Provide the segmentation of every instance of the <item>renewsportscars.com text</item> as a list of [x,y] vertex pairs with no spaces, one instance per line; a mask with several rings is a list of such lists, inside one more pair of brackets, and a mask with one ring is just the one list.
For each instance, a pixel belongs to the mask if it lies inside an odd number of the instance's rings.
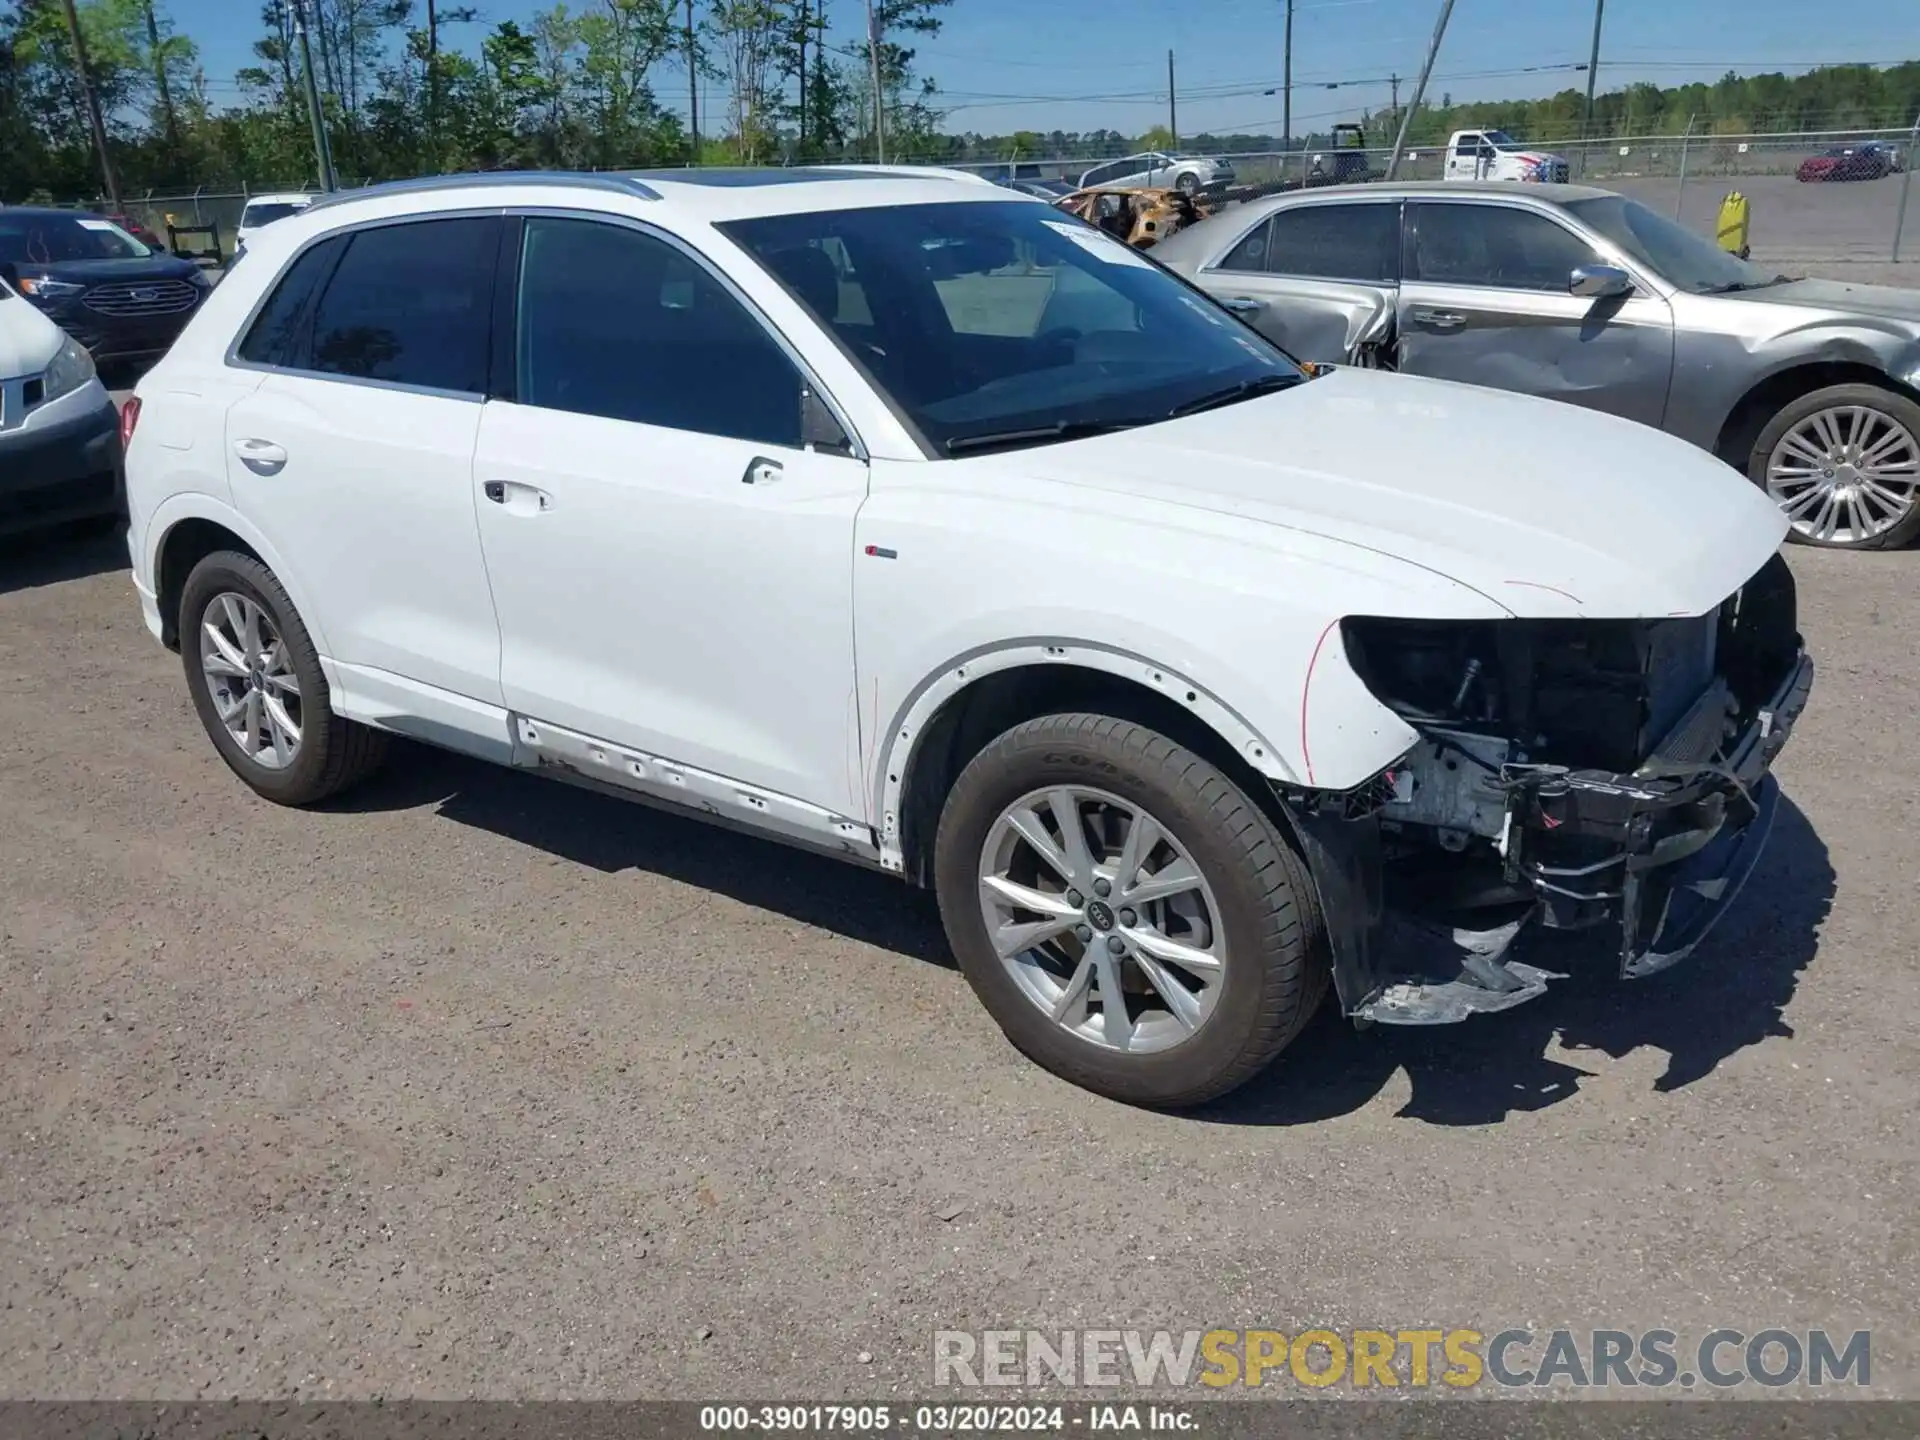
[[1871,1385],[1871,1332],[1714,1329],[1692,1340],[1666,1329],[1504,1329],[1489,1333],[1463,1328],[1356,1329],[1159,1331],[1115,1330],[1048,1331],[1034,1330],[940,1331],[934,1335],[933,1382],[938,1386],[1238,1387],[1287,1386],[1373,1390],[1472,1387],[1654,1389]]

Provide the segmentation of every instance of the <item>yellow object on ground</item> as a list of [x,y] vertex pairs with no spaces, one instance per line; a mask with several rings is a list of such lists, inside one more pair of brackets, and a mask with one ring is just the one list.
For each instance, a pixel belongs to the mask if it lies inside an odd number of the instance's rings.
[[1717,228],[1717,236],[1720,247],[1745,259],[1749,256],[1750,210],[1748,198],[1738,192],[1729,192],[1720,209]]

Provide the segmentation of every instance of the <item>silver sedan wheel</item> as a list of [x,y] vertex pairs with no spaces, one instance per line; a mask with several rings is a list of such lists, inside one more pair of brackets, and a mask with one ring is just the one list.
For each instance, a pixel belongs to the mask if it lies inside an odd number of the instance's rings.
[[996,954],[1025,995],[1060,1027],[1095,1045],[1132,1054],[1164,1051],[1190,1038],[1213,1013],[1229,961],[1218,903],[1186,847],[1147,811],[1108,792],[1072,785],[1031,792],[1006,808],[987,833],[980,860],[979,891],[983,919]]
[[1864,405],[1842,405],[1816,412],[1797,423],[1780,438],[1767,462],[1767,490],[1786,514],[1794,531],[1804,537],[1834,544],[1855,544],[1878,537],[1908,517],[1916,502],[1916,488],[1920,486],[1920,440],[1893,416]]
[[246,595],[226,591],[213,598],[203,614],[200,642],[201,663],[215,710],[230,737],[248,758],[266,769],[282,769],[294,762],[301,742],[301,690],[288,649],[263,607]]

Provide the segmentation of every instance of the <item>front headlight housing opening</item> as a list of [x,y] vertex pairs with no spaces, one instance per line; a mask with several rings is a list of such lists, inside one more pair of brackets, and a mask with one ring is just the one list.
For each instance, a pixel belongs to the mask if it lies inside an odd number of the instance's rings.
[[97,376],[95,363],[88,350],[68,335],[43,374],[43,402],[50,402],[83,387]]

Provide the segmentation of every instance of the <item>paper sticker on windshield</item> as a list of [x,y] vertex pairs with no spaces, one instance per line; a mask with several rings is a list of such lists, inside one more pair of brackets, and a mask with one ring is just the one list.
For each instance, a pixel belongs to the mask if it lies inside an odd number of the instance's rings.
[[1101,231],[1084,226],[1048,220],[1040,223],[1107,263],[1152,270],[1154,266],[1139,256],[1131,247]]
[[84,228],[92,231],[114,233],[118,233],[119,227],[107,221],[95,219],[80,218],[76,222]]

